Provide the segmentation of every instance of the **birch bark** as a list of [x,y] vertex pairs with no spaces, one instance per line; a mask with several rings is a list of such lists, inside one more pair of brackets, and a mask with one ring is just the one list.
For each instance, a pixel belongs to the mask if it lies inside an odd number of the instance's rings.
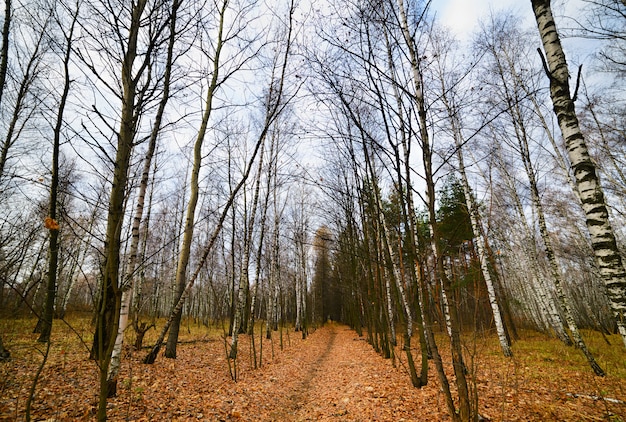
[[131,230],[131,242],[126,269],[124,276],[125,280],[121,287],[122,293],[119,325],[111,358],[108,376],[108,397],[116,396],[117,389],[117,379],[121,362],[121,353],[124,340],[124,334],[128,324],[131,303],[135,281],[135,272],[140,236],[139,231],[143,215],[146,192],[149,181],[150,169],[155,152],[165,109],[170,96],[170,85],[176,36],[176,22],[178,9],[180,5],[180,0],[173,0],[169,24],[169,35],[162,94],[150,136],[141,177],[137,202]]
[[460,128],[459,118],[453,107],[450,103],[446,94],[448,87],[442,86],[444,94],[442,99],[448,111],[448,115],[450,119],[454,139],[457,150],[458,170],[461,176],[461,182],[466,203],[469,214],[472,231],[476,239],[475,243],[478,254],[481,269],[487,288],[489,301],[492,311],[498,337],[503,354],[508,357],[513,356],[498,302],[495,288],[488,265],[488,257],[484,246],[487,240],[483,235],[481,218],[477,205],[470,187],[464,163],[463,148],[464,143]]
[[3,94],[4,90],[8,66],[9,46],[10,38],[10,33],[12,18],[12,0],[5,0],[5,9],[2,36],[2,40],[0,66],[0,105],[2,102]]
[[[431,232],[431,246],[434,252],[435,271],[450,300],[451,294],[451,284],[445,273],[443,266],[443,257],[440,250],[439,237],[435,211],[435,183],[432,168],[432,147],[427,127],[427,115],[422,74],[419,61],[418,47],[409,27],[405,5],[403,0],[397,0],[399,16],[399,22],[405,44],[408,50],[412,76],[412,80],[419,124],[419,132],[421,144],[426,186],[426,198],[429,217],[429,224]],[[451,320],[451,333],[450,340],[454,371],[459,400],[459,414],[455,408],[448,408],[450,415],[453,419],[469,420],[474,418],[469,399],[469,391],[465,373],[466,369],[463,361],[462,348],[460,336],[460,326],[456,309],[456,304],[452,303],[449,309],[449,316]],[[438,373],[443,386],[447,384],[446,376],[442,368],[438,367]],[[449,407],[451,402],[446,400]]]
[[578,192],[586,218],[586,222],[599,271],[603,278],[612,310],[623,342],[626,347],[626,270],[617,246],[615,235],[610,222],[603,191],[598,178],[595,165],[590,157],[584,137],[580,129],[569,87],[569,71],[564,51],[563,51],[549,0],[530,0],[546,56],[548,77],[550,81],[550,94],[555,112],[568,153],[569,160],[576,182]]
[[[424,282],[421,278],[420,265],[417,258],[417,252],[419,241],[417,234],[417,223],[413,198],[412,170],[410,162],[411,142],[411,135],[406,123],[407,117],[404,112],[404,106],[398,83],[396,79],[396,71],[392,51],[392,45],[388,31],[384,27],[385,42],[387,49],[387,64],[392,82],[393,94],[396,104],[399,122],[400,147],[390,142],[395,154],[396,163],[397,181],[401,203],[403,218],[409,230],[408,243],[408,250],[409,262],[407,266],[411,274],[411,279],[419,284]],[[415,313],[415,317],[419,331],[419,340],[422,358],[419,385],[424,386],[428,381],[428,348],[424,324],[422,303],[418,300],[419,307]],[[407,199],[403,201],[403,189]],[[400,155],[400,149],[402,153],[402,159]],[[387,135],[391,140],[392,136]]]
[[100,392],[97,416],[98,420],[106,420],[106,402],[108,394],[108,372],[120,317],[121,297],[119,282],[120,264],[121,230],[123,225],[129,169],[140,112],[137,102],[137,89],[141,79],[132,71],[146,71],[149,60],[148,56],[143,56],[142,65],[137,70],[137,63],[141,59],[140,47],[140,33],[144,23],[142,19],[147,5],[147,0],[139,0],[130,7],[128,38],[123,57],[121,70],[122,104],[113,177],[109,201],[105,240],[105,255],[103,269],[103,279],[101,283],[101,295],[97,311],[97,321],[92,350],[92,355],[98,360],[100,373]]
[[[534,233],[526,219],[523,209],[523,205],[516,190],[511,176],[508,171],[503,170],[504,181],[514,202],[514,207],[517,212],[519,222],[522,228],[522,239],[524,254],[522,259],[528,263],[525,270],[530,274],[532,284],[534,288],[533,293],[537,301],[542,313],[545,317],[546,324],[546,328],[554,330],[555,335],[565,344],[569,346],[573,344],[564,327],[564,323],[560,313],[554,300],[550,289],[544,277],[540,272],[540,264],[537,255],[537,244]],[[501,169],[505,169],[505,165],[501,164]]]
[[526,129],[522,119],[522,114],[519,109],[519,105],[517,102],[509,111],[512,115],[514,121],[515,131],[519,146],[519,150],[529,182],[532,204],[538,220],[540,234],[544,244],[545,251],[556,292],[566,323],[577,347],[582,350],[588,361],[591,367],[597,375],[604,377],[605,373],[597,363],[585,343],[577,327],[571,307],[563,289],[562,282],[561,271],[556,258],[548,231],[545,216],[535,175],[534,167],[531,160]]
[[[394,258],[390,232],[383,213],[383,206],[371,156],[367,143],[364,138],[363,147],[365,162],[369,175],[369,180],[372,186],[376,210],[376,223],[379,227],[380,235],[382,243],[383,254],[391,266],[391,275],[393,276],[394,282],[399,293],[406,319],[406,330],[404,336],[404,348],[409,366],[409,370],[413,386],[421,386],[421,382],[417,375],[414,364],[410,347],[410,343],[413,332],[413,315],[404,284],[404,278],[400,269],[399,265]],[[392,315],[389,315],[390,323],[393,322]],[[396,340],[392,339],[392,345]],[[387,301],[391,301],[390,296]]]

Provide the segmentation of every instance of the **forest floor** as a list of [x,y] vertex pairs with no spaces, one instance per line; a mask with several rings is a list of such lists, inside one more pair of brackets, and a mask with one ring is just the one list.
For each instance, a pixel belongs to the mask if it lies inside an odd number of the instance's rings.
[[[172,420],[241,421],[450,421],[432,362],[428,385],[420,389],[412,388],[406,369],[406,360],[398,346],[396,360],[381,358],[365,340],[347,327],[331,323],[310,333],[306,340],[292,331],[273,332],[274,341],[255,339],[258,370],[254,368],[254,360],[249,336],[241,336],[237,366],[237,381],[233,382],[226,357],[224,337],[219,330],[194,327],[182,327],[177,359],[166,359],[161,355],[152,366],[140,363],[146,352],[126,348],[118,385],[118,396],[109,400],[108,417],[115,421],[168,421]],[[605,345],[600,337],[592,344],[598,360],[607,372],[607,377],[595,377],[578,351],[537,334],[525,333],[525,340],[515,342],[513,359],[502,358],[495,339],[490,337],[467,339],[468,367],[475,380],[481,417],[496,421],[626,421],[626,353],[617,336],[611,336],[611,346]],[[86,349],[90,327],[86,324],[70,329],[60,323],[55,326],[50,354],[37,385],[31,412],[33,421],[93,420],[97,401],[97,370]],[[19,324],[8,325],[2,321],[5,344],[12,352],[12,361],[0,364],[0,420],[24,420],[26,399],[45,347],[36,343],[36,334],[23,335]],[[443,358],[448,361],[446,350],[442,345]],[[415,350],[415,358],[419,365],[419,353]],[[86,340],[81,346],[79,336]]]

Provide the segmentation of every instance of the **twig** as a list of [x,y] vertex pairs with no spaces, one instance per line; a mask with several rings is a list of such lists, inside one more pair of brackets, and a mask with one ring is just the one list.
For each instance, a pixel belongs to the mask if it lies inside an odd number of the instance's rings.
[[580,64],[578,69],[578,73],[577,77],[576,84],[573,97],[572,98],[572,102],[575,102],[577,98],[580,82],[581,77],[582,65],[583,64]]
[[600,401],[599,400],[617,404],[626,404],[626,402],[625,401],[613,398],[604,397],[587,395],[582,394],[570,393],[566,393],[567,396],[574,398],[584,398],[596,401]]
[[537,47],[537,51],[539,55],[543,65],[544,70],[551,82],[557,82],[556,78],[554,77],[549,69],[548,65],[541,49]]
[[43,351],[43,358],[37,370],[32,382],[26,404],[25,413],[25,421],[30,422],[31,418],[31,411],[32,403],[34,400],[37,386],[42,372],[46,364],[47,360],[49,356],[51,343],[49,338],[46,343],[46,348],[44,353]]

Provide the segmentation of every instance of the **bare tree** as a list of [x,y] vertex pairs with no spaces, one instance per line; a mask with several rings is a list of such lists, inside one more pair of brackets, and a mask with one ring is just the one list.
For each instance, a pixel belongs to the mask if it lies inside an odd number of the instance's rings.
[[39,320],[43,323],[38,341],[44,343],[49,341],[52,327],[52,322],[57,291],[57,278],[59,251],[59,218],[57,214],[57,201],[59,185],[59,160],[61,139],[65,116],[65,109],[71,86],[70,71],[70,62],[72,53],[74,37],[80,3],[76,2],[74,9],[69,11],[69,28],[63,34],[60,47],[63,52],[62,61],[63,71],[62,69],[63,86],[58,106],[57,115],[53,130],[53,142],[50,189],[50,199],[48,215],[45,220],[45,226],[50,232],[49,244],[47,293],[43,314]]
[[[292,1],[288,8],[289,17],[287,26],[289,30],[286,39],[288,41],[281,52],[276,55],[280,58],[272,69],[267,98],[269,99],[264,110],[263,122],[251,153],[248,158],[240,180],[230,192],[216,222],[213,230],[202,250],[198,260],[196,268],[187,281],[180,294],[175,301],[167,321],[150,353],[144,358],[144,363],[150,364],[154,362],[165,338],[176,317],[182,310],[185,302],[210,255],[214,246],[218,239],[226,219],[240,191],[244,186],[250,175],[262,146],[272,125],[290,101],[293,95],[286,92],[285,85],[288,69],[288,59],[290,55],[290,43],[292,39],[291,26],[295,6]],[[236,356],[236,351],[228,354]],[[238,23],[243,26],[243,21]]]
[[[116,140],[113,157],[107,157],[113,169],[111,188],[109,199],[102,267],[102,280],[97,308],[96,331],[92,348],[92,356],[97,360],[100,373],[100,393],[97,417],[101,420],[106,420],[106,404],[108,393],[108,372],[119,324],[122,291],[120,287],[121,238],[124,221],[131,159],[140,129],[140,119],[158,93],[159,80],[151,78],[156,69],[156,57],[160,52],[167,37],[166,30],[169,20],[167,2],[159,1],[138,0],[130,3],[91,2],[80,10],[91,15],[81,21],[84,36],[75,53],[103,91],[108,90],[108,94],[101,92],[102,96],[112,95],[118,99],[120,107],[118,129],[105,118],[106,114],[94,107],[94,111],[108,131],[113,131]],[[97,132],[91,135],[98,146]],[[105,63],[110,67],[100,70],[101,63]],[[117,77],[117,65],[121,66],[121,74]]]
[[121,350],[124,339],[124,332],[127,328],[133,290],[136,278],[135,274],[140,236],[139,231],[143,216],[145,197],[149,181],[150,170],[157,146],[157,141],[161,133],[162,123],[166,106],[170,98],[170,88],[175,57],[175,45],[177,38],[177,15],[181,4],[181,0],[174,0],[169,11],[169,35],[167,45],[167,53],[165,61],[165,72],[163,76],[163,84],[161,97],[151,132],[144,162],[140,183],[135,213],[132,221],[130,250],[124,276],[125,280],[121,287],[122,291],[120,314],[120,320],[108,375],[108,397],[115,396],[117,389],[117,377],[120,365]]
[[[229,40],[237,39],[227,30],[227,13],[229,9],[229,0],[222,0],[216,9],[215,21],[209,25],[215,25],[216,32],[213,46],[205,52],[212,67],[203,107],[204,111],[193,148],[193,162],[191,171],[190,190],[190,195],[187,205],[183,235],[176,273],[176,283],[177,289],[174,303],[178,302],[183,294],[187,281],[187,272],[194,229],[196,208],[199,195],[199,177],[202,159],[202,147],[208,129],[209,121],[214,110],[214,100],[218,89],[231,74],[221,75],[223,64],[222,51]],[[169,334],[166,349],[165,356],[169,358],[176,358],[176,352],[181,316],[180,311],[175,314]]]
[[549,0],[532,0],[531,2],[545,53],[545,70],[550,82],[550,94],[556,115],[567,149],[571,167],[575,177],[579,195],[586,217],[586,221],[599,271],[602,275],[623,342],[626,347],[626,272],[609,218],[602,188],[597,177],[595,165],[590,157],[584,137],[580,129],[574,103],[569,88],[569,73],[566,59],[563,51]]

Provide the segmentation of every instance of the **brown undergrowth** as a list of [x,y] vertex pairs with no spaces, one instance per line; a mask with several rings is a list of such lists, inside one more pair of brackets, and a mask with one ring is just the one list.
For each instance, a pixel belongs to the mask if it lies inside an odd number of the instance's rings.
[[[389,421],[449,421],[433,367],[428,385],[421,389],[412,388],[399,347],[395,365],[376,354],[367,342],[345,326],[330,324],[310,333],[306,341],[297,333],[284,329],[281,349],[280,332],[273,332],[273,342],[256,337],[257,362],[262,347],[262,366],[254,370],[250,336],[241,336],[237,383],[232,380],[228,368],[222,330],[190,325],[182,327],[177,359],[166,359],[161,355],[153,366],[140,363],[147,350],[134,351],[126,347],[119,379],[118,396],[109,401],[108,412],[110,420],[120,421],[187,420],[313,421],[322,420]],[[608,375],[602,378],[595,377],[578,351],[535,333],[524,333],[525,340],[515,343],[513,360],[501,357],[495,337],[466,338],[468,366],[476,381],[481,416],[492,421],[626,421],[626,354],[616,335],[610,347],[592,335],[589,342]],[[55,321],[51,353],[38,385],[32,411],[32,419],[50,421],[93,420],[97,400],[97,370],[86,349],[91,331],[87,321],[77,320],[69,327]],[[12,361],[0,365],[0,420],[23,420],[27,395],[45,346],[36,343],[36,335],[29,334],[33,321],[2,321],[5,343],[12,353]],[[441,340],[444,359],[449,360],[446,348]],[[82,346],[78,336],[85,338]],[[146,345],[153,339],[147,336]]]

